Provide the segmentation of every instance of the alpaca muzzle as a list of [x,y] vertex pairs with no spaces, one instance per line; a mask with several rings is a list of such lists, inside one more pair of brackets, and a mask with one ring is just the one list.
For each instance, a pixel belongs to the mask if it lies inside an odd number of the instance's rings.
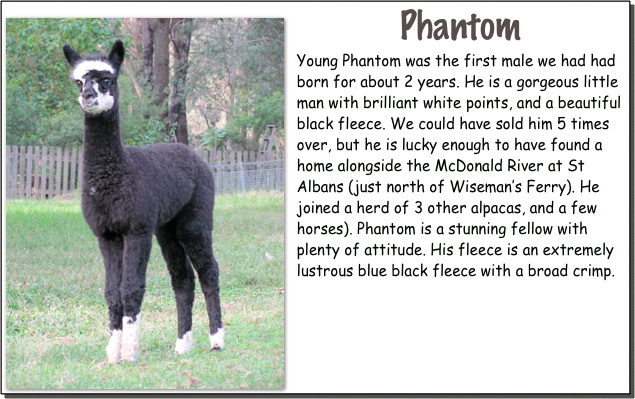
[[90,84],[86,84],[84,90],[82,91],[82,95],[83,103],[88,104],[92,104],[96,99],[97,95],[96,91],[92,88]]
[[92,97],[87,99],[83,98],[82,99],[82,106],[85,108],[89,108],[98,104],[96,98]]
[[82,96],[79,97],[79,102],[82,109],[87,112],[94,112],[98,110],[98,106],[99,104],[96,98],[94,97],[85,98]]
[[80,97],[78,99],[83,110],[89,112],[94,112],[98,111],[99,103],[97,99],[98,98],[98,94],[90,84],[87,84],[82,92]]

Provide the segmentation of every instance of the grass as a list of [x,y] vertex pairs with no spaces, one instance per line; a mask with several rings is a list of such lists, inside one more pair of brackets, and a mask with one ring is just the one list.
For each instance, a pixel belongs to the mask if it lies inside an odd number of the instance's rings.
[[176,307],[168,273],[155,240],[148,268],[146,293],[142,309],[139,359],[136,363],[106,364],[105,348],[109,337],[107,308],[103,297],[104,271],[96,240],[82,218],[79,201],[9,201],[6,206],[6,300],[6,380],[9,389],[284,389],[284,328],[283,197],[280,193],[218,196],[215,211],[214,252],[220,266],[222,307],[226,348],[223,352],[209,353],[208,324],[203,295],[197,282],[193,321],[194,346],[187,355],[174,354],[176,335]]

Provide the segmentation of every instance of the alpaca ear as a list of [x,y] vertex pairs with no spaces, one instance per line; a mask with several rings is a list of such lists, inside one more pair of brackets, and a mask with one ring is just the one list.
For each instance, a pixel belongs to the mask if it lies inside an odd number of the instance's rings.
[[115,70],[119,71],[121,64],[123,63],[125,52],[124,46],[121,40],[117,40],[114,44],[108,57],[108,62],[112,65]]
[[71,66],[74,67],[80,62],[84,59],[67,44],[66,43],[63,47],[63,51],[66,59]]

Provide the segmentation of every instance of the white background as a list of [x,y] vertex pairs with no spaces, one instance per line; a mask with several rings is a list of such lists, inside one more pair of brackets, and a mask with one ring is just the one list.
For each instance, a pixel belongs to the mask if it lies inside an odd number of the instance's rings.
[[[608,94],[628,100],[627,4],[556,4],[534,3],[498,4],[392,4],[338,5],[336,11],[324,4],[304,7],[309,18],[302,21],[301,32],[312,32],[310,36],[294,37],[297,28],[293,17],[287,17],[287,166],[286,215],[288,390],[333,392],[515,393],[590,393],[627,392],[628,373],[628,102],[618,111],[515,110],[515,99],[556,98],[586,98]],[[546,194],[512,195],[367,194],[356,198],[339,196],[341,208],[346,203],[401,203],[409,199],[411,206],[408,216],[382,215],[369,217],[348,215],[349,225],[353,230],[357,220],[368,220],[377,224],[425,224],[474,223],[510,224],[515,220],[551,224],[583,221],[589,228],[589,237],[529,236],[499,239],[488,236],[460,238],[430,236],[400,237],[354,236],[342,240],[339,236],[310,238],[297,236],[297,202],[336,203],[333,195],[296,193],[302,179],[317,179],[320,183],[358,181],[407,182],[418,179],[427,183],[449,178],[483,182],[535,179],[546,184],[570,179],[576,192],[582,177],[601,184],[601,194],[561,197]],[[385,153],[379,156],[363,152],[336,155],[335,139],[363,141],[364,132],[298,132],[296,113],[316,119],[349,115],[354,119],[380,119],[387,130],[365,134],[383,144],[387,139],[474,140],[499,138],[513,142],[513,137],[550,142],[552,138],[602,140],[605,151],[556,155],[550,152],[508,155],[528,162],[585,159],[588,172],[491,174],[429,173],[360,175],[294,173],[298,155],[303,162],[332,160],[335,164],[347,156],[357,161],[377,161],[383,158],[430,160],[432,164],[440,153]],[[421,262],[430,270],[437,261],[456,267],[505,264],[512,269],[530,264],[535,267],[569,267],[606,266],[613,268],[615,277],[600,279],[440,278],[436,279],[297,277],[296,249],[306,242],[343,246],[336,260],[326,257],[300,258],[301,265],[344,267],[370,264],[389,268],[394,263],[416,266]],[[411,89],[308,90],[296,88],[296,75],[322,77],[339,73],[344,77],[391,77],[409,74],[420,78],[455,77],[462,86],[464,76],[525,78],[584,78],[583,73],[618,77],[621,90],[548,89],[519,92],[513,90],[438,89],[421,92]],[[417,243],[429,254],[429,242],[469,243],[501,246],[505,252],[508,242],[517,245],[615,245],[612,259],[571,257],[475,257],[395,258],[343,257],[344,246],[356,243]],[[453,110],[415,111],[375,110],[310,112],[295,110],[295,98],[338,98],[340,94],[378,98],[381,94],[423,98],[450,96],[454,98],[511,98],[512,110],[467,113]],[[610,119],[610,130],[591,133],[587,131],[428,131],[394,132],[389,126],[390,116],[406,116],[412,120],[440,120],[443,116],[496,121],[522,115],[555,121],[561,116],[599,120]],[[352,53],[358,57],[423,57],[443,54],[463,61],[464,55],[510,57],[555,57],[559,66],[562,53],[578,58],[587,53],[587,68],[469,68],[342,68],[343,53]],[[493,40],[416,40],[416,22],[407,41],[401,40],[400,10],[421,7],[425,19],[469,19],[473,12],[480,18],[520,20],[521,41],[507,41],[494,36]],[[598,215],[584,218],[557,215],[529,216],[427,215],[412,214],[414,200],[432,203],[445,199],[451,203],[522,203],[526,211],[528,204],[544,203],[569,204],[574,200],[600,204]],[[316,57],[339,57],[338,70],[300,67],[295,53]],[[298,140],[328,140],[331,155],[293,152]],[[616,55],[620,62],[615,68],[590,68],[590,54]],[[301,219],[303,225],[340,224],[344,215],[320,215]],[[479,161],[507,156],[493,151],[489,155],[469,156],[464,153],[444,155]]]
[[[290,163],[290,262],[289,379],[291,392],[542,393],[608,393],[628,391],[628,58],[628,3],[222,3],[158,3],[152,5],[152,14],[216,14],[285,15],[289,17],[290,69],[290,119],[286,131],[290,139],[287,158]],[[461,258],[455,257],[419,259],[429,267],[440,260],[449,266],[485,266],[504,262],[513,269],[531,262],[535,266],[554,267],[587,265],[612,267],[615,279],[537,279],[521,278],[427,279],[297,278],[296,246],[306,243],[342,246],[337,263],[327,258],[303,260],[304,266],[356,266],[358,262],[388,267],[392,262],[416,264],[413,260],[386,258],[344,258],[343,247],[356,241],[409,243],[413,241],[428,251],[430,241],[459,245],[463,237],[414,236],[399,240],[394,237],[312,237],[295,237],[297,202],[356,203],[354,198],[343,195],[298,195],[295,190],[302,179],[315,178],[335,182],[356,178],[364,182],[408,181],[418,177],[428,184],[443,178],[482,181],[536,180],[562,183],[568,176],[575,183],[582,177],[601,183],[601,194],[558,198],[553,195],[444,195],[405,196],[376,194],[359,197],[363,203],[397,203],[406,198],[432,203],[444,199],[451,203],[523,203],[523,211],[532,203],[571,203],[574,199],[599,205],[598,215],[579,218],[568,216],[487,217],[485,221],[509,225],[514,220],[554,224],[583,220],[589,228],[589,237],[528,238],[508,237],[502,240],[490,237],[464,239],[476,245],[545,245],[549,244],[602,245],[603,241],[616,249],[610,262],[600,258]],[[493,153],[476,156],[447,153],[442,155],[476,161],[509,156],[548,163],[556,159],[583,158],[587,164],[584,174],[548,173],[505,175],[375,174],[369,177],[294,173],[299,140],[328,140],[331,154],[302,154],[302,161],[341,159],[335,152],[335,138],[363,140],[364,132],[298,132],[295,128],[297,115],[315,118],[350,116],[356,119],[380,118],[387,130],[367,135],[385,144],[386,137],[436,140],[486,138],[492,144],[496,137],[513,142],[513,137],[551,142],[551,138],[603,140],[604,153],[542,154]],[[392,132],[389,117],[404,115],[416,121],[463,113],[456,111],[297,111],[297,98],[332,98],[352,94],[358,99],[386,94],[423,98],[450,95],[460,98],[509,97],[514,108],[518,98],[552,98],[560,94],[569,98],[589,98],[594,95],[621,95],[621,111],[483,111],[463,115],[472,119],[500,119],[531,115],[556,121],[558,115],[610,120],[611,130],[587,133],[578,131],[524,132]],[[487,90],[383,90],[296,90],[296,76],[329,78],[338,73],[348,77],[376,76],[455,77],[462,85],[464,73],[506,78],[582,77],[583,73],[610,75],[620,80],[620,90],[517,91],[513,89]],[[400,39],[401,9],[424,8],[424,18],[469,19],[472,11],[483,17],[520,19],[522,40],[508,42],[503,39],[442,41],[416,40],[416,26],[409,33],[407,42]],[[464,68],[463,57],[467,51],[479,55],[552,57],[587,55],[587,69],[566,70],[558,68]],[[461,58],[461,68],[404,68],[400,69],[340,68],[343,52],[364,56],[432,57],[442,53]],[[439,219],[426,215],[351,217],[345,218],[353,227],[357,219],[376,223],[447,224],[459,221],[484,223],[483,218],[457,217]],[[3,3],[3,16],[37,11],[41,15],[68,15],[79,10],[78,5]],[[82,16],[121,12],[147,14],[147,4],[126,3],[115,8],[87,3],[80,6]],[[296,55],[339,57],[338,70],[299,68]],[[603,70],[589,68],[591,52],[604,56],[616,53],[617,67]],[[381,152],[381,156],[405,161],[412,156],[433,161],[441,154],[439,148],[432,158],[425,153],[410,154]],[[302,218],[304,224],[340,224],[337,216]],[[379,160],[361,151],[347,155],[356,160]]]

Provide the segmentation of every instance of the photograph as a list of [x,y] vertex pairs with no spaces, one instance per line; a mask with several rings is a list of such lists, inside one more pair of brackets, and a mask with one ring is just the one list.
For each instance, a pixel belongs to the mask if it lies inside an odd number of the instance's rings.
[[285,386],[284,176],[284,18],[5,18],[5,135],[4,182],[6,211],[5,322],[6,387],[10,392],[56,390],[217,390],[282,390]]

